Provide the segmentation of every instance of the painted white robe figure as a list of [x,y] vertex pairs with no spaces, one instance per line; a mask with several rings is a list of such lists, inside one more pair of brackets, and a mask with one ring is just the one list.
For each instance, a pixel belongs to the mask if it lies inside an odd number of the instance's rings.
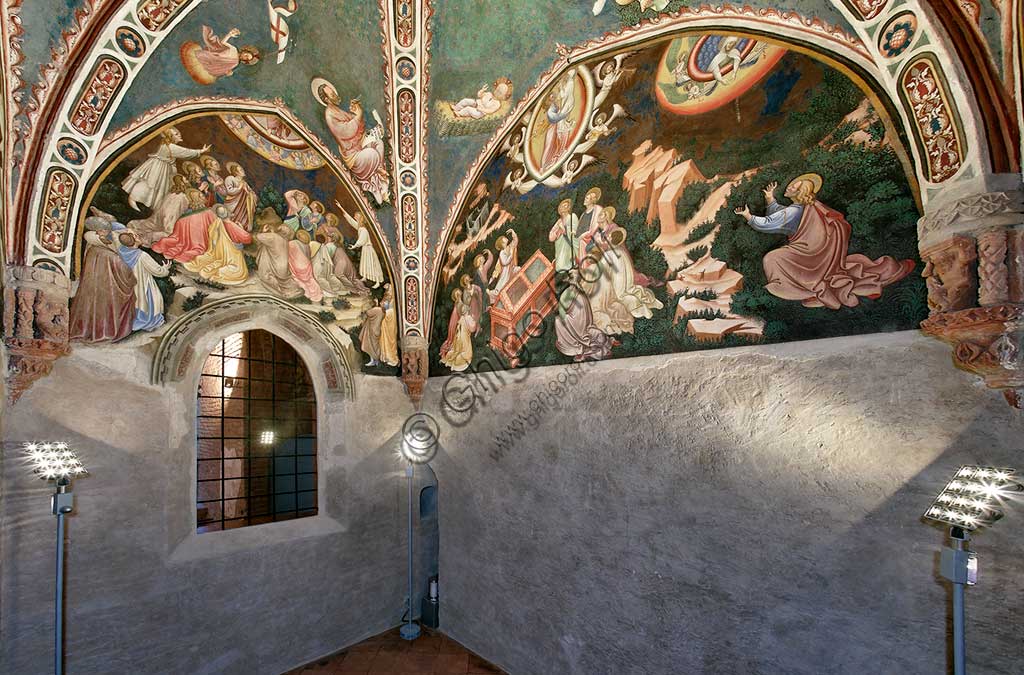
[[349,294],[349,286],[346,282],[335,275],[334,256],[337,250],[337,245],[332,240],[323,243],[311,242],[313,273],[325,296],[343,296]]
[[500,237],[496,245],[499,250],[498,259],[498,265],[492,275],[496,280],[495,286],[487,291],[492,303],[495,302],[502,289],[508,284],[511,279],[520,269],[518,262],[518,236],[514,230],[508,230],[508,238]]
[[210,149],[208,145],[200,149],[191,149],[178,145],[182,140],[180,132],[173,127],[164,131],[161,137],[161,143],[156,153],[149,155],[148,159],[131,171],[122,184],[122,188],[128,195],[128,203],[134,210],[140,210],[138,206],[140,204],[150,207],[160,204],[171,189],[172,179],[176,172],[175,162],[180,159],[195,159]]
[[629,312],[635,318],[653,318],[652,309],[661,309],[663,305],[650,290],[636,283],[636,275],[633,262],[625,243],[626,231],[614,223],[615,209],[607,206],[603,211],[601,217],[602,229],[599,235],[603,251],[603,269],[608,271],[613,292],[616,298]]
[[373,246],[369,231],[360,220],[353,219],[346,211],[344,214],[347,222],[357,229],[357,241],[351,246],[350,250],[360,249],[359,275],[364,281],[373,282],[373,288],[377,288],[384,279],[383,271],[379,259]]

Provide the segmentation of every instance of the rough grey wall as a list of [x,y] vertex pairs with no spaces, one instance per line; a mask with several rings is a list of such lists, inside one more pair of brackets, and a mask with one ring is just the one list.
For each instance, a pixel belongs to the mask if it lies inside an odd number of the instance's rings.
[[[532,398],[566,371],[561,368],[534,369],[490,395],[468,425],[457,428],[446,423],[440,407],[441,380],[430,380],[424,408],[440,419],[444,449],[433,464],[441,485],[441,630],[516,675],[735,673],[919,673],[933,675],[946,670],[947,587],[937,578],[937,557],[945,532],[918,519],[960,462],[1024,466],[1024,416],[1009,409],[998,392],[982,389],[975,378],[952,368],[948,347],[914,333],[896,333],[645,359],[618,360],[585,367],[581,383],[567,388],[552,409]],[[973,543],[981,556],[981,584],[968,590],[969,672],[1010,674],[1024,672],[1024,509],[1024,504]],[[522,438],[500,453],[493,440],[516,415],[532,411]]]
[[136,347],[77,348],[8,411],[5,419],[2,494],[2,571],[0,672],[21,675],[52,672],[54,518],[49,512],[49,488],[29,476],[16,455],[15,444],[28,440],[68,440],[79,450],[92,474],[75,482],[76,513],[68,518],[67,581],[67,673],[280,673],[396,625],[402,616],[406,582],[405,478],[396,457],[398,428],[411,407],[396,379],[357,378],[357,402],[320,402],[321,516],[218,533],[194,535],[194,392],[191,384],[161,388],[148,385],[149,357]]

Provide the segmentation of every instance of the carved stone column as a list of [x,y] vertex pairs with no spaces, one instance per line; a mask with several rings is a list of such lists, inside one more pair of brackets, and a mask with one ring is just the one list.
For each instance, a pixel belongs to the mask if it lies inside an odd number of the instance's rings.
[[69,334],[68,306],[70,291],[70,280],[61,274],[36,267],[9,266],[5,268],[4,289],[4,312],[3,321],[4,341],[7,351],[7,389],[10,402],[15,402],[34,381],[49,373],[55,360],[68,352]]
[[989,387],[1002,389],[1007,401],[1016,408],[1024,408],[1024,192],[1017,190],[987,193],[959,199],[919,220],[919,240],[928,290],[929,318],[922,323],[922,331],[952,345],[954,364],[983,378]]
[[402,342],[402,378],[407,394],[418,411],[422,398],[423,387],[428,377],[429,364],[427,348],[427,340],[422,337],[405,335]]

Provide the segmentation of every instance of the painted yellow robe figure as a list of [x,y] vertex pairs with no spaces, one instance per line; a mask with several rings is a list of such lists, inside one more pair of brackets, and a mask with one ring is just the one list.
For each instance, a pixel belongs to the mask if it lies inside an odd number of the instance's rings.
[[228,209],[221,204],[215,208],[216,217],[211,222],[208,229],[208,245],[205,252],[197,256],[191,261],[184,264],[184,268],[209,281],[226,285],[236,285],[245,282],[249,276],[244,256],[236,242],[242,244],[252,242],[249,234],[229,220],[225,221],[229,214]]
[[459,372],[465,370],[471,364],[473,353],[471,336],[477,326],[473,318],[471,309],[468,303],[464,301],[462,289],[456,289],[452,292],[453,308],[449,326],[449,333],[447,339],[441,348],[441,362],[446,365],[453,371]]
[[394,292],[390,284],[385,284],[385,292],[381,306],[384,310],[384,315],[381,327],[380,346],[380,361],[396,367],[399,362],[397,347],[397,317],[395,307],[395,297]]

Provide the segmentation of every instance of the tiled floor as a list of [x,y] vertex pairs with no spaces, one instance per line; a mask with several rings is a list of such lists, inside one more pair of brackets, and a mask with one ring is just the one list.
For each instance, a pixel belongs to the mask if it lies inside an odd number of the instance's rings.
[[336,654],[292,671],[287,675],[356,675],[403,675],[452,674],[495,675],[503,672],[445,636],[427,629],[414,641],[402,640],[397,628],[376,636]]

